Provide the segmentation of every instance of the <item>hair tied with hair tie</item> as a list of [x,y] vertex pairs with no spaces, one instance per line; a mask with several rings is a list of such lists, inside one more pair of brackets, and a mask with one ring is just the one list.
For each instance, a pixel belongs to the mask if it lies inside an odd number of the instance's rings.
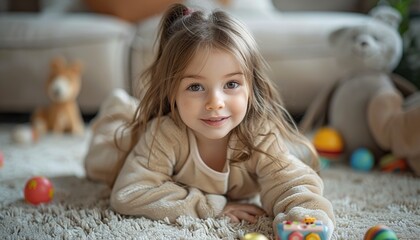
[[193,13],[194,11],[194,10],[190,8],[187,8],[183,10],[183,15],[186,16],[187,16]]

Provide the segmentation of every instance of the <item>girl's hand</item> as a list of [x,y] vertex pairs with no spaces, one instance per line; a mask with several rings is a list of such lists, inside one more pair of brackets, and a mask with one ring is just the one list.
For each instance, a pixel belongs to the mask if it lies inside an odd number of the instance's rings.
[[222,213],[224,215],[230,218],[232,222],[236,223],[241,221],[244,220],[250,223],[255,223],[257,220],[257,218],[266,214],[264,210],[261,208],[253,204],[242,203],[238,203],[230,202],[225,207]]

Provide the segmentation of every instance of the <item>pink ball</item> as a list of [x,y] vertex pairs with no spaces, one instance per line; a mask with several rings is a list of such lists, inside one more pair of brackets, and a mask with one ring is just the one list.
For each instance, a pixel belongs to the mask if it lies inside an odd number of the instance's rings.
[[4,165],[4,155],[2,151],[0,151],[0,167],[1,169]]

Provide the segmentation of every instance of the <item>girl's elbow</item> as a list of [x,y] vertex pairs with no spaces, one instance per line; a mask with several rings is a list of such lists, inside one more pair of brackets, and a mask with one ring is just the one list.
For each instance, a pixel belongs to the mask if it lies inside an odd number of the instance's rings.
[[126,209],[127,211],[127,204],[123,199],[119,193],[117,192],[112,191],[110,198],[110,205],[112,209],[118,213],[123,214],[127,214]]

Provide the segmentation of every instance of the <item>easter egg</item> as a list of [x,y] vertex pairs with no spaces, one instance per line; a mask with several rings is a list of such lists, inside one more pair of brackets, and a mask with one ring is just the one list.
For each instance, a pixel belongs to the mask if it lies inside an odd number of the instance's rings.
[[249,233],[245,234],[243,238],[240,239],[242,240],[268,240],[268,238],[262,234],[254,232],[253,233]]
[[393,230],[392,230],[388,227],[384,225],[376,225],[370,228],[369,228],[365,235],[363,240],[398,240],[398,238]]
[[35,176],[37,177],[33,177],[27,181],[24,190],[24,195],[26,202],[36,205],[49,202],[52,200],[54,193],[54,189],[52,184],[49,179],[46,178],[41,176]]
[[357,148],[352,154],[350,158],[350,164],[353,169],[361,171],[368,171],[372,169],[374,165],[374,157],[372,153],[366,148]]
[[315,134],[313,140],[313,144],[321,158],[327,159],[330,160],[337,160],[340,156],[343,151],[344,145],[343,140],[340,134],[334,129],[330,127],[323,127],[318,130]]

